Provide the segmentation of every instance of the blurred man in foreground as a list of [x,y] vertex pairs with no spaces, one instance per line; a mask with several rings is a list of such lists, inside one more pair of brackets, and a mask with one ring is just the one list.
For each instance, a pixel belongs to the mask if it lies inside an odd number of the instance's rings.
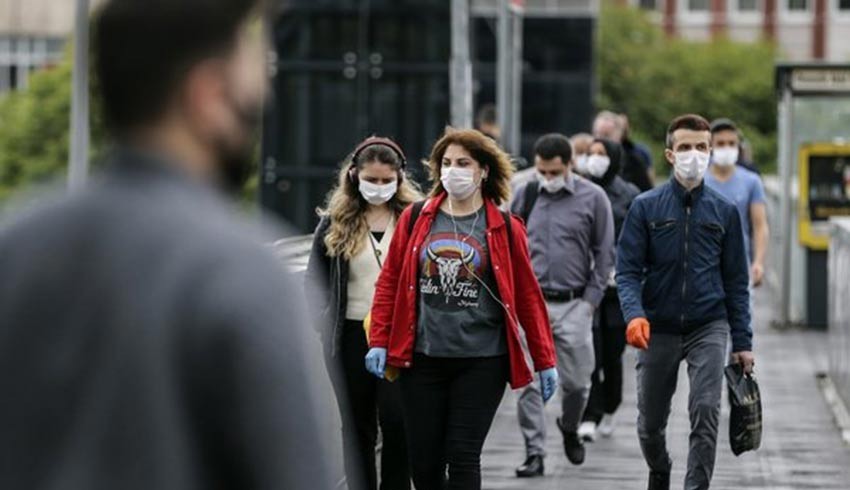
[[214,186],[236,186],[249,167],[253,133],[265,92],[264,45],[257,2],[233,0],[113,0],[104,5],[94,24],[96,70],[105,117],[117,144],[100,181],[82,193],[42,207],[5,225],[0,232],[0,387],[5,397],[0,409],[0,487],[82,489],[331,488],[323,435],[317,420],[304,340],[299,332],[306,323],[294,298],[297,290],[250,230],[235,220]]

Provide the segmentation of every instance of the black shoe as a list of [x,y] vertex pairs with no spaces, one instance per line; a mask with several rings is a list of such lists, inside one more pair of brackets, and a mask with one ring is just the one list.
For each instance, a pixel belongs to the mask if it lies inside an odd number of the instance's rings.
[[527,457],[524,463],[516,469],[516,473],[517,477],[524,478],[543,476],[544,472],[544,465],[543,456],[539,455],[532,455]]
[[670,486],[670,473],[667,473],[651,471],[649,477],[648,490],[669,490]]
[[585,448],[583,443],[576,432],[569,432],[564,429],[560,417],[556,420],[558,428],[562,431],[565,453],[567,458],[572,464],[577,465],[583,464],[585,457]]

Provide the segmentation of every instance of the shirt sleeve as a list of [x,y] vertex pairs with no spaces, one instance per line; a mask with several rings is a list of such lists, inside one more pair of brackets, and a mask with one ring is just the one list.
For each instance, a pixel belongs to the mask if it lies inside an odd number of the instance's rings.
[[646,317],[642,302],[642,286],[645,274],[648,239],[642,200],[636,200],[629,209],[621,233],[616,255],[616,277],[618,293],[624,318],[627,323],[636,318]]
[[591,250],[594,260],[594,267],[585,290],[584,299],[596,307],[600,305],[611,271],[614,266],[615,244],[613,216],[610,202],[605,194],[600,191],[597,195],[595,201],[594,223],[591,236]]
[[750,204],[766,203],[766,198],[763,184],[761,180],[757,175],[753,175],[753,182],[751,192],[750,200]]
[[748,260],[745,250],[743,227],[740,216],[736,209],[729,209],[727,221],[727,228],[724,238],[721,260],[721,264],[727,314],[730,325],[733,347],[733,352],[748,351],[752,350],[752,335],[749,296],[749,273]]

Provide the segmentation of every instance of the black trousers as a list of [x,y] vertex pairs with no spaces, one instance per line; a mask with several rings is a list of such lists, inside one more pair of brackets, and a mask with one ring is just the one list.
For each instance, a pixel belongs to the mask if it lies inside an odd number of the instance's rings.
[[604,414],[614,414],[622,402],[623,370],[622,356],[626,346],[625,333],[625,325],[617,296],[608,290],[598,310],[598,321],[594,328],[594,346],[596,362],[596,368],[592,376],[592,385],[589,400],[583,417],[583,421],[592,421],[598,424]]
[[509,364],[507,356],[484,358],[434,358],[417,354],[411,369],[403,371],[401,384],[413,479],[416,490],[479,490],[481,486],[480,458],[484,442],[504,393],[508,377]]
[[[392,383],[377,378],[366,371],[364,361],[368,348],[362,322],[346,321],[341,344],[340,353],[335,366],[328,366],[342,417],[342,433],[344,448],[344,465],[350,490],[410,490],[410,483],[407,448],[401,400],[401,390],[398,382]],[[381,462],[381,478],[379,487],[376,466],[376,448],[379,423],[382,435]]]

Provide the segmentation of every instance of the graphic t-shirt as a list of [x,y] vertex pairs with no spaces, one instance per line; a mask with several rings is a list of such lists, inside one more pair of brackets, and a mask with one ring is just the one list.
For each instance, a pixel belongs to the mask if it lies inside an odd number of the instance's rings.
[[450,216],[442,212],[438,213],[420,254],[419,293],[419,310],[415,352],[434,357],[489,357],[501,355],[507,352],[504,328],[505,319],[494,277],[492,273],[486,238],[486,217],[482,208],[477,216],[455,217],[454,224]]

